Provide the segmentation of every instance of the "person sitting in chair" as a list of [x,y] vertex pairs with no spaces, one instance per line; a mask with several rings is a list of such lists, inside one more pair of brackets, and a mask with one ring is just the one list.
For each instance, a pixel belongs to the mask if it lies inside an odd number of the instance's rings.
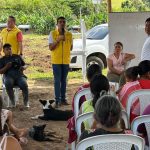
[[13,88],[14,86],[18,86],[22,91],[23,95],[23,99],[25,107],[29,107],[28,96],[28,86],[26,80],[27,79],[25,75],[23,74],[23,70],[25,70],[25,63],[22,58],[18,55],[12,54],[12,52],[11,45],[6,43],[5,45],[4,43],[3,49],[5,56],[4,55],[1,59],[0,57],[0,74],[3,74],[3,81],[5,85],[7,93],[11,102],[12,106],[13,107],[17,106],[16,105],[14,97],[14,93]]

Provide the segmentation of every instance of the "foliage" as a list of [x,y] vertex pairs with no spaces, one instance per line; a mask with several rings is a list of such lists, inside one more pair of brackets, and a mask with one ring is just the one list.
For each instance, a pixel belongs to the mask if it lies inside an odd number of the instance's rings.
[[124,12],[125,11],[132,11],[130,12],[135,11],[145,11],[149,10],[147,3],[143,3],[145,2],[141,0],[124,0],[126,1],[122,2],[121,6]]
[[6,1],[0,0],[1,5],[0,6],[0,12],[1,16],[0,17],[0,22],[6,22],[9,15],[14,15],[17,19],[17,24],[30,24],[35,32],[41,34],[48,34],[50,30],[52,30],[55,26],[57,17],[62,16],[66,17],[68,22],[67,24],[70,26],[79,24],[80,12],[80,6],[82,9],[82,18],[83,18],[87,21],[87,25],[90,29],[93,26],[102,22],[106,22],[107,20],[106,4],[103,5],[99,7],[100,11],[98,14],[95,10],[96,5],[95,7],[92,3],[91,0],[56,0],[58,1],[52,0],[43,0],[45,1],[39,0],[4,0]]
[[[62,16],[66,17],[68,26],[79,25],[80,23],[80,17],[84,19],[86,23],[88,29],[98,24],[105,23],[107,22],[107,0],[102,0],[102,3],[96,5],[92,3],[92,0],[4,0],[0,0],[0,22],[4,23],[5,22],[7,21],[7,17],[10,15],[16,16],[17,20],[17,24],[29,24],[31,25],[34,32],[40,34],[49,34],[49,31],[55,28],[56,22],[56,18],[60,16]],[[113,11],[145,11],[150,10],[150,0],[112,0],[112,3]],[[81,13],[80,15],[80,11],[81,9]]]

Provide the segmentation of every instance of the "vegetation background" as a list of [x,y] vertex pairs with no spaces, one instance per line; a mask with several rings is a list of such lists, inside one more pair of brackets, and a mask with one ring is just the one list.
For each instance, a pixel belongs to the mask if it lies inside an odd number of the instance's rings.
[[[90,28],[98,24],[104,23],[107,22],[107,0],[102,0],[102,4],[100,5],[94,5],[91,0],[4,0],[0,0],[0,22],[6,22],[8,16],[11,15],[15,16],[17,19],[17,24],[30,24],[35,32],[39,34],[48,34],[50,30],[54,28],[55,27],[56,19],[59,16],[64,16],[66,17],[68,22],[67,21],[68,26],[77,25],[79,25],[80,17],[80,7],[82,12],[82,17],[86,22],[87,28]],[[129,11],[149,11],[150,9],[150,0],[112,0],[112,3],[113,11],[122,11],[120,12]]]
[[[25,73],[28,77],[28,83],[30,91],[29,98],[31,108],[27,111],[22,111],[21,107],[22,101],[21,90],[19,98],[20,98],[18,108],[13,110],[14,122],[16,126],[21,128],[25,127],[32,127],[33,125],[44,124],[48,124],[46,129],[55,131],[57,136],[62,137],[62,141],[44,142],[38,142],[33,140],[29,137],[29,143],[23,147],[23,150],[59,150],[66,149],[68,135],[68,131],[66,129],[66,121],[49,121],[49,122],[41,120],[31,120],[30,118],[34,116],[42,113],[42,108],[38,100],[41,99],[53,99],[54,95],[53,78],[50,61],[50,53],[48,49],[48,35],[51,29],[55,28],[56,18],[59,16],[64,16],[67,18],[67,22],[68,26],[79,25],[80,15],[80,6],[82,9],[82,18],[84,18],[88,29],[98,24],[107,22],[107,0],[102,0],[102,5],[93,5],[91,0],[0,0],[0,23],[6,23],[8,16],[11,15],[15,16],[17,20],[17,25],[24,24],[29,24],[33,30],[32,33],[24,33],[24,38],[23,42],[24,46],[24,56],[25,62],[29,65]],[[150,0],[112,0],[113,11],[118,11],[122,12],[127,11],[150,11]],[[81,70],[74,72],[69,72],[69,77],[67,89],[67,98],[69,103],[71,104],[72,98],[76,90],[79,86],[83,84]],[[61,107],[61,109],[71,109],[71,106]],[[106,74],[106,70],[103,70],[103,73]]]

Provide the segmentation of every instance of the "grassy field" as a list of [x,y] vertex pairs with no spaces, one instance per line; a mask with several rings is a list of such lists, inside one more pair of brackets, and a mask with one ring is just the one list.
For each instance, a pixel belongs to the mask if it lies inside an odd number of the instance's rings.
[[[25,61],[28,65],[28,67],[25,73],[29,79],[41,79],[48,80],[53,79],[53,75],[51,67],[50,58],[50,52],[48,49],[48,37],[47,35],[43,35],[27,34],[28,35],[24,35],[24,50],[25,56],[24,56]],[[82,71],[80,70],[76,71],[73,71],[69,72],[68,78],[71,79],[77,78],[78,79],[82,79]],[[102,72],[106,75],[107,71],[106,69]]]

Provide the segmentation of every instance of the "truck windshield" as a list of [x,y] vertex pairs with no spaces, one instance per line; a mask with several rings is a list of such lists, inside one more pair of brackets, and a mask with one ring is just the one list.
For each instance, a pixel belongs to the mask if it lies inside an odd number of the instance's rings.
[[96,26],[94,27],[88,31],[87,31],[86,35],[87,39],[100,40],[104,39],[105,37],[108,33],[108,26]]

